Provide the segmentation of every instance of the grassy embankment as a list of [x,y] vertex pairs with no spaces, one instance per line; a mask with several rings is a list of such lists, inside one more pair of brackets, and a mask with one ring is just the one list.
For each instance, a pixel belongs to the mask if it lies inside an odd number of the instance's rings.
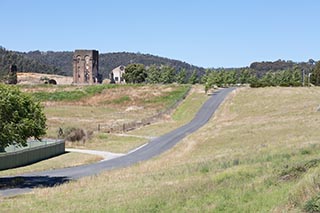
[[0,171],[0,179],[2,175],[3,176],[16,175],[20,175],[26,173],[38,171],[42,171],[61,168],[71,167],[80,165],[93,163],[103,159],[98,156],[86,154],[74,153],[67,153],[62,155],[61,155],[45,160],[26,166]]
[[[59,86],[60,87],[44,86],[24,86],[22,89],[32,94],[39,100],[46,104],[45,110],[48,121],[49,131],[56,128],[52,121],[57,119],[63,122],[67,119],[73,120],[74,123],[70,122],[68,125],[71,127],[78,127],[78,118],[88,116],[83,108],[93,110],[106,118],[108,114],[100,112],[101,109],[114,107],[117,109],[122,107],[123,102],[117,101],[122,100],[129,95],[134,95],[134,93],[130,94],[123,92],[129,90],[136,88],[143,88],[144,92],[148,92],[149,87],[136,85],[124,85],[120,86],[116,85],[98,85],[100,86],[81,87]],[[125,153],[130,150],[146,142],[147,139],[131,136],[122,137],[117,135],[109,134],[101,132],[95,132],[89,140],[85,144],[73,145],[69,143],[69,146],[79,148],[110,151],[115,152],[121,152]],[[97,156],[75,153],[68,153],[51,159],[27,166],[3,171],[0,171],[0,176],[21,174],[26,172],[39,171],[49,169],[61,168],[91,163],[101,159]],[[188,90],[188,86],[180,86],[172,85],[170,86],[161,86],[165,91],[153,97],[149,95],[149,98],[140,103],[133,97],[126,101],[125,106],[129,106],[138,104],[155,108],[157,110],[163,110],[173,104]],[[181,106],[189,105],[195,100],[205,99],[206,95],[197,93],[191,92],[191,94]],[[100,94],[104,92],[109,92],[111,89],[110,93],[118,93],[117,98],[111,99],[107,99]],[[82,98],[96,99],[93,105],[89,105],[85,102],[81,102]],[[192,109],[195,113],[201,105],[202,101],[197,104],[192,104],[196,107]],[[87,124],[89,127],[96,124],[94,119],[86,122],[92,122]],[[154,90],[155,86],[150,86],[150,91]],[[72,94],[79,94],[76,99]],[[137,114],[131,119],[138,119]],[[77,102],[78,107],[71,103]],[[95,116],[99,119],[99,114]]]
[[131,167],[106,172],[98,176],[85,178],[53,188],[39,189],[30,194],[2,200],[0,207],[3,211],[17,212],[21,211],[52,212],[90,212],[94,211],[119,212],[170,212],[174,211],[187,212],[268,212],[296,211],[301,212],[305,207],[305,203],[320,192],[319,140],[320,132],[316,130],[319,125],[320,114],[317,110],[320,98],[320,88],[265,88],[263,89],[243,89],[232,94],[206,126],[186,138],[171,150],[149,161],[140,163]]
[[[104,133],[103,130],[97,133],[98,124],[107,125],[114,125],[128,123],[152,116],[176,103],[188,90],[190,86],[172,85],[97,85],[99,86],[79,87],[74,87],[64,88],[63,91],[52,91],[36,92],[32,94],[45,104],[45,112],[48,119],[48,137],[57,137],[57,131],[59,127],[66,129],[72,127],[81,128],[89,132],[94,132],[93,136],[84,144],[72,144],[72,147],[80,148],[104,150],[114,152],[126,152],[148,141],[135,137],[121,137]],[[52,97],[56,97],[52,102]]]

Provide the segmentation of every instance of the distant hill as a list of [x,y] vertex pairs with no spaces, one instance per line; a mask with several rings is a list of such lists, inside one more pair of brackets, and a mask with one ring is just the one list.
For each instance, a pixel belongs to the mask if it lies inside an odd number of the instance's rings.
[[291,61],[279,60],[272,62],[269,61],[265,62],[255,62],[250,65],[250,69],[254,70],[257,74],[259,78],[268,72],[275,72],[285,70],[293,70],[295,69],[304,70],[307,72],[311,71],[314,67],[316,62],[312,59],[311,59],[307,62],[299,62],[299,63]]
[[111,70],[120,65],[125,65],[125,66],[132,63],[140,63],[146,65],[144,66],[149,66],[154,64],[159,66],[162,65],[167,65],[173,67],[177,70],[186,69],[188,73],[192,73],[195,69],[199,72],[199,76],[205,73],[205,69],[201,67],[195,66],[182,61],[165,58],[148,54],[134,53],[122,52],[118,52],[120,53],[110,53],[100,54],[100,69],[103,73],[111,71]]
[[[10,64],[16,64],[19,72],[31,72],[63,75],[68,76],[72,76],[73,70],[72,66],[73,52],[69,51],[56,52],[52,51],[43,52],[39,51],[31,51],[26,53],[24,52],[10,51],[0,46],[0,75],[8,74]],[[201,75],[205,72],[204,68],[191,65],[185,62],[147,54],[121,52],[117,53],[102,53],[99,57],[99,69],[104,78],[108,78],[110,71],[120,65],[127,65],[131,63],[140,63],[149,66],[154,64],[159,66],[162,65],[168,65],[174,67],[178,70],[185,69],[190,73],[197,69],[199,75]]]
[[3,76],[7,74],[9,70],[11,65],[13,64],[17,65],[19,73],[20,72],[36,72],[40,73],[57,74],[61,74],[59,69],[60,68],[43,63],[42,63],[35,59],[30,58],[26,58],[26,57],[16,52],[7,50],[4,48],[0,46],[0,76]]
[[[73,53],[65,51],[61,52],[47,51],[48,52],[35,51],[31,51],[26,53],[16,52],[16,53],[23,56],[27,59],[32,60],[34,60],[42,64],[57,68],[59,73],[53,73],[67,76],[72,76],[73,71],[72,66]],[[39,72],[35,70],[34,70],[34,72]]]
[[[0,76],[8,73],[11,64],[16,64],[18,68],[18,72],[31,72],[53,74],[68,76],[72,76],[73,70],[72,66],[73,52],[69,51],[56,52],[52,51],[43,52],[39,51],[31,51],[26,53],[22,52],[10,51],[0,46]],[[99,62],[99,71],[103,74],[103,78],[108,78],[111,70],[120,65],[127,65],[133,63],[140,63],[149,66],[154,64],[159,66],[162,65],[167,65],[173,67],[177,70],[186,69],[189,75],[195,70],[197,70],[199,77],[205,73],[205,68],[194,66],[185,62],[147,54],[122,52],[117,53],[100,53]],[[254,62],[248,67],[256,73],[259,78],[268,72],[275,72],[288,69],[290,70],[297,69],[311,71],[314,67],[316,61],[311,59],[307,62],[298,62],[279,60],[272,62]],[[239,70],[244,68],[227,68],[224,70]],[[212,69],[216,71],[220,69]]]
[[[168,65],[174,67],[178,70],[185,69],[190,73],[194,70],[198,70],[200,75],[206,72],[204,68],[191,65],[185,62],[180,61],[152,55],[148,54],[133,53],[123,52],[117,53],[100,53],[99,58],[99,70],[103,75],[104,78],[108,78],[110,71],[117,67],[121,65],[127,65],[133,63],[140,63],[149,66],[154,64],[159,65]],[[55,67],[59,70],[59,74],[70,76],[72,75],[72,64],[73,52],[69,51],[59,52],[48,51],[48,52],[33,51],[25,53],[16,53],[23,56],[28,59],[37,61],[38,62],[50,66]]]

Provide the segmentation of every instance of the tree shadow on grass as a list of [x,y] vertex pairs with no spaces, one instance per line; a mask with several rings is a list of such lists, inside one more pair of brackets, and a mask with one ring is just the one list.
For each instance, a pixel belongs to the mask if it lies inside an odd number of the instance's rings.
[[14,189],[30,189],[42,187],[53,187],[67,182],[71,180],[67,177],[60,177],[40,176],[16,176],[14,177],[0,177],[0,192],[1,190]]

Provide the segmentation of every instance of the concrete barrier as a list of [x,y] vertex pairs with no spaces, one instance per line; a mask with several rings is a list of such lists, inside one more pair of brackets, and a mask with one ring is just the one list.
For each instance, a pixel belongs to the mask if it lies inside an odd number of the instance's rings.
[[59,155],[65,153],[65,141],[61,140],[56,142],[47,144],[42,146],[39,146],[18,151],[9,153],[0,153],[0,170],[3,170],[17,167],[27,165],[33,163]]

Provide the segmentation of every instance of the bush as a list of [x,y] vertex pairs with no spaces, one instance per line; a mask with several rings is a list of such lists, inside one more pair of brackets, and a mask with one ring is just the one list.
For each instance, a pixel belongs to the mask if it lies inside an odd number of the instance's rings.
[[318,194],[318,195],[312,198],[311,200],[307,201],[305,205],[304,206],[304,210],[307,212],[320,212],[320,194]]
[[84,129],[71,127],[72,128],[67,128],[63,131],[62,129],[62,134],[61,136],[67,141],[73,142],[77,142],[82,141],[84,144],[92,134],[92,132],[89,132],[85,130]]

